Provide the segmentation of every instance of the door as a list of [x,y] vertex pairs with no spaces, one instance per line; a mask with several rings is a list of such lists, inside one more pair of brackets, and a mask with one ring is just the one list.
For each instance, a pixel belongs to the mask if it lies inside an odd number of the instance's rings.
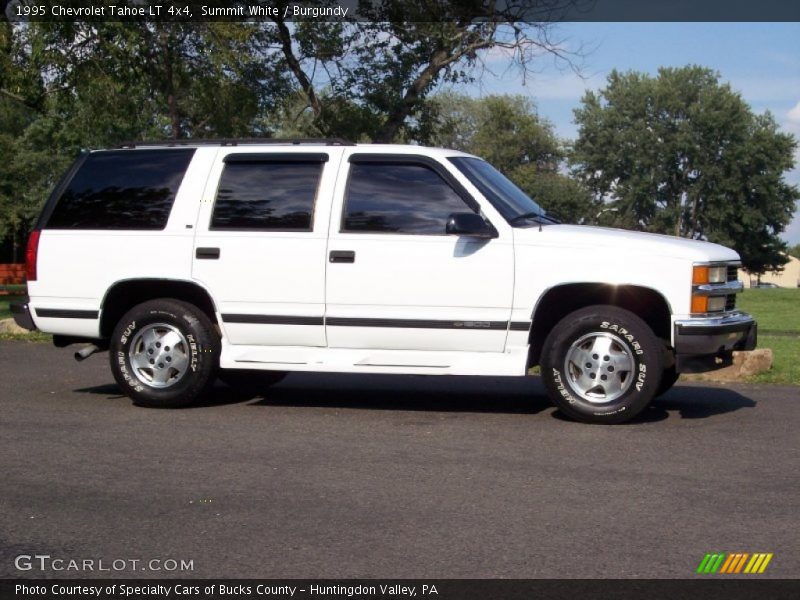
[[227,341],[232,344],[295,346],[325,346],[324,326],[326,249],[331,197],[341,153],[341,149],[331,148],[320,153],[288,148],[257,152],[239,148],[220,152],[211,173],[198,219],[193,262],[193,277],[207,287],[217,304]]
[[328,250],[326,329],[329,347],[422,350],[503,351],[511,309],[513,281],[513,242],[506,227],[494,240],[445,234],[447,219],[452,213],[479,212],[479,206],[448,169],[429,157],[413,155],[377,155],[354,152],[347,157],[348,177],[340,177],[333,209]]

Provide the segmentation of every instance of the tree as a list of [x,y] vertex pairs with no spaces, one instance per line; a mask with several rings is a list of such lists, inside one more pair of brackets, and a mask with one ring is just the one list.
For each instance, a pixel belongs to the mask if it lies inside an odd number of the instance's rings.
[[719,74],[697,65],[680,68],[661,68],[656,77],[636,72],[611,72],[605,90],[587,93],[575,113],[580,132],[571,156],[573,171],[613,213],[606,212],[618,226],[708,240],[734,247],[741,254],[744,267],[754,274],[784,265],[786,245],[778,238],[791,219],[800,190],[786,183],[782,175],[793,167],[796,141],[791,135],[780,132],[771,114],[755,115],[739,94],[720,81]]
[[253,134],[255,121],[265,105],[289,93],[291,86],[277,57],[271,61],[252,56],[252,39],[259,31],[254,24],[222,22],[207,23],[119,22],[61,22],[57,23],[32,23],[20,30],[18,62],[33,70],[44,82],[42,92],[46,99],[56,101],[63,115],[75,120],[70,129],[77,130],[81,143],[106,143],[151,136],[174,138],[218,136],[231,137]]
[[800,243],[798,243],[788,248],[788,253],[789,255],[794,257],[800,259]]
[[114,23],[58,22],[37,22],[13,26],[5,22],[0,24],[0,150],[7,159],[0,164],[0,240],[12,235],[16,247],[32,225],[42,203],[62,173],[82,148],[110,147],[127,140],[196,137],[243,137],[270,134],[258,128],[264,109],[292,90],[277,57],[271,62],[252,55],[250,49],[251,37],[258,32],[254,24],[221,22],[200,24],[147,22]]
[[[265,25],[261,32],[262,56],[272,56],[277,43],[286,65],[313,116],[314,127],[323,135],[335,135],[380,142],[410,139],[425,142],[432,129],[434,116],[425,101],[441,82],[469,82],[479,77],[489,50],[503,50],[524,77],[542,55],[548,55],[573,68],[581,50],[570,52],[554,36],[555,24],[546,19],[531,23],[531,3],[524,0],[510,0],[500,3],[469,0],[458,5],[438,0],[399,0],[391,3],[363,3],[358,10],[364,21],[339,22],[299,21],[289,25],[277,16],[272,27]],[[537,4],[540,15],[554,19],[581,0],[543,0]]]
[[[49,190],[81,148],[111,147],[122,141],[155,138],[230,137],[269,137],[274,135],[339,136],[362,141],[428,141],[435,125],[435,111],[427,99],[441,82],[467,82],[479,77],[489,50],[503,49],[524,75],[541,55],[552,55],[570,67],[580,51],[570,54],[552,36],[555,26],[549,19],[582,0],[540,0],[541,22],[529,22],[524,18],[531,14],[528,0],[511,0],[501,3],[469,0],[454,8],[441,0],[403,0],[391,3],[365,3],[359,11],[366,20],[330,22],[319,20],[240,22],[58,22],[0,23],[0,150],[7,159],[0,167],[0,239],[10,232],[19,237],[30,227]],[[440,18],[449,10],[452,18]]]
[[577,223],[585,221],[596,209],[588,190],[578,181],[570,178],[560,171],[566,152],[564,144],[556,136],[551,123],[539,116],[532,101],[524,96],[489,96],[479,99],[453,94],[441,94],[432,100],[433,110],[439,120],[431,139],[434,145],[461,150],[484,158],[505,174],[549,212],[566,221]]

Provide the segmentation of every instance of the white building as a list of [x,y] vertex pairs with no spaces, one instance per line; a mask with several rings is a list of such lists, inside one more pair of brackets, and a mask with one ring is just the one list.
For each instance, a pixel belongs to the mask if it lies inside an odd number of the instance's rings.
[[[780,272],[772,271],[768,271],[761,276],[761,283],[771,283],[780,287],[791,288],[800,287],[800,259],[789,256],[789,262],[784,265],[784,269]],[[741,269],[739,271],[739,279],[744,282],[746,287],[754,287],[758,282],[758,278]]]

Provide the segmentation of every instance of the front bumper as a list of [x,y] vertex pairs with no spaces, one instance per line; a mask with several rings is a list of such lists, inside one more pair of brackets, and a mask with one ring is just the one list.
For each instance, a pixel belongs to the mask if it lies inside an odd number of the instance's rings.
[[17,325],[25,329],[32,331],[37,329],[32,317],[29,305],[27,301],[20,303],[13,303],[9,306],[14,320]]
[[733,350],[753,350],[757,343],[757,323],[749,314],[737,312],[725,316],[677,320],[674,325],[674,343],[677,372],[701,372],[723,367],[731,364]]

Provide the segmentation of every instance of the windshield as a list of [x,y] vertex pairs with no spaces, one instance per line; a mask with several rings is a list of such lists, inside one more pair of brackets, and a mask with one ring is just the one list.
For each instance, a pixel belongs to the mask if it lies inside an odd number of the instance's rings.
[[[544,216],[545,212],[541,207],[500,172],[487,162],[481,159],[472,157],[453,157],[449,159],[470,181],[486,198],[505,219],[509,221],[521,216],[526,215],[532,219],[534,214]],[[550,221],[553,221],[548,217],[544,217]]]

